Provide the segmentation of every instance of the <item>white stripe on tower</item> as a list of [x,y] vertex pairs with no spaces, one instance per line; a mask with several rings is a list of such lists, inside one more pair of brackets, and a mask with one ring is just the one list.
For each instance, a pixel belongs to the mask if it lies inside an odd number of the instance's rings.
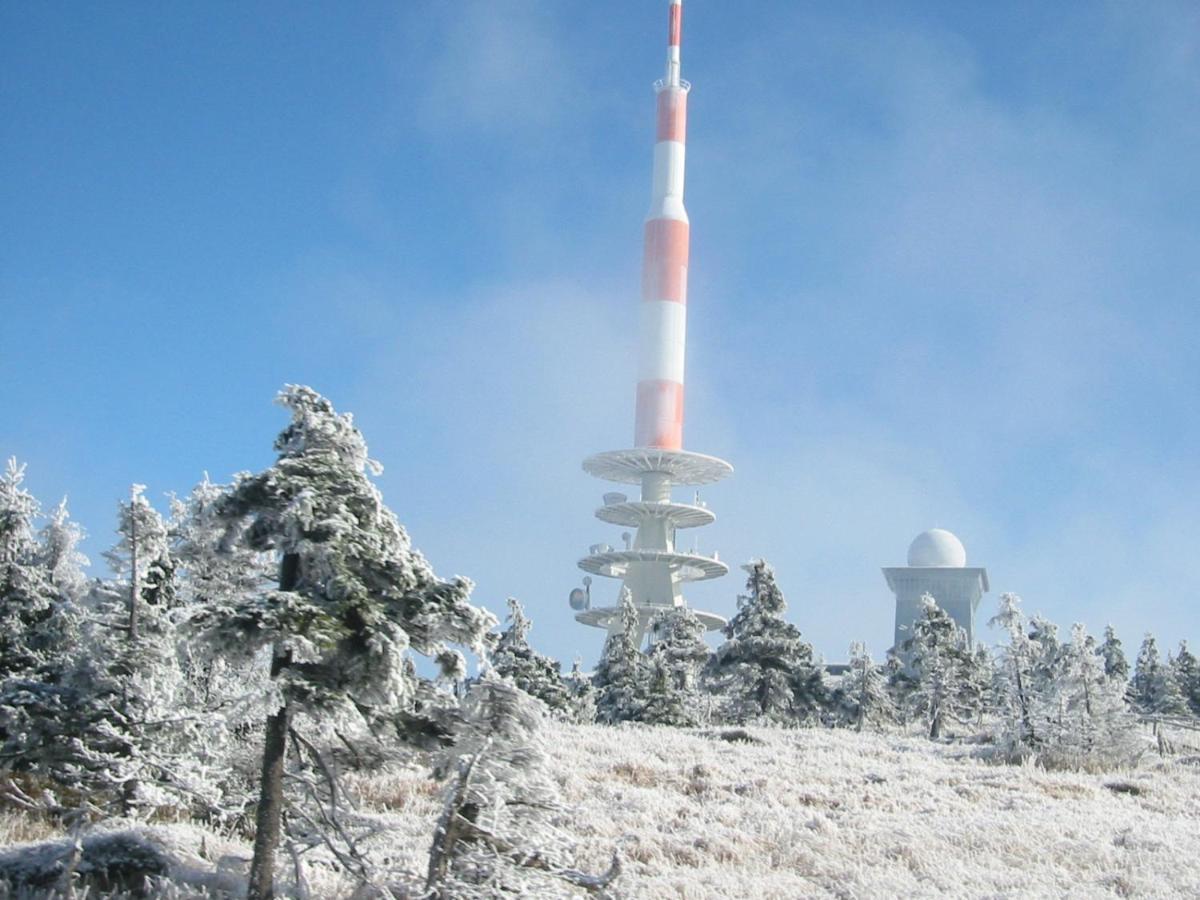
[[687,274],[690,226],[683,202],[684,182],[687,85],[680,79],[680,52],[683,0],[669,0],[667,71],[665,79],[657,85],[657,125],[651,205],[645,224],[639,362],[635,432],[635,446],[681,450],[683,421]]

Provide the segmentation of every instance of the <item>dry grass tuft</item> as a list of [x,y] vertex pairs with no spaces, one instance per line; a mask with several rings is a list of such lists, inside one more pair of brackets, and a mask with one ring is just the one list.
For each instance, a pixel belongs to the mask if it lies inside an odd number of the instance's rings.
[[632,785],[640,787],[653,787],[662,784],[664,780],[660,772],[640,763],[624,762],[612,767],[611,772],[618,779]]
[[11,810],[0,811],[0,846],[46,840],[58,836],[61,831],[61,827],[43,817]]

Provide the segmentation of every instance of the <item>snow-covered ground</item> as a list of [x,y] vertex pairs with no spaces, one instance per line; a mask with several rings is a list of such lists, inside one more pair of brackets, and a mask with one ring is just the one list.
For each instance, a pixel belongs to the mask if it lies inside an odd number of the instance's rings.
[[[614,893],[629,897],[705,897],[1054,896],[1200,896],[1200,755],[1148,756],[1135,770],[1100,774],[1047,772],[1032,766],[1001,766],[980,760],[971,744],[934,744],[916,736],[859,734],[845,731],[749,729],[756,743],[727,743],[714,731],[553,724],[544,731],[550,771],[572,811],[566,827],[580,841],[578,866],[602,872],[614,847],[620,848],[625,868]],[[379,813],[388,855],[415,873],[422,872],[440,800],[426,772],[415,768],[350,782],[366,808]],[[250,847],[185,825],[164,827],[163,835],[189,881],[207,866],[229,876],[244,868]],[[307,873],[313,896],[332,897],[339,883],[310,865]],[[291,867],[286,852],[279,862],[286,878]]]
[[[939,894],[1049,896],[1200,896],[1200,761],[1150,761],[1134,772],[1104,775],[1049,773],[1036,768],[993,765],[971,757],[970,747],[937,745],[916,737],[863,735],[842,731],[754,731],[762,745],[731,744],[671,729],[612,731],[593,727],[560,729],[556,765],[569,799],[580,807],[579,831],[599,845],[618,842],[627,856],[631,895],[668,897],[923,896]],[[1133,785],[1140,793],[1118,793],[1105,785]]]

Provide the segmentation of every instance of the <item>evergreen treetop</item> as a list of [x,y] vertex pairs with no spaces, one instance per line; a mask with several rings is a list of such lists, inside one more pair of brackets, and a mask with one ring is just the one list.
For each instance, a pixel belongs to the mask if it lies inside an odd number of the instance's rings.
[[53,583],[50,572],[43,563],[43,553],[36,540],[34,523],[41,510],[38,501],[23,486],[25,467],[11,457],[0,480],[0,678],[29,672],[42,662],[51,636],[44,629],[62,595]]
[[598,721],[611,724],[623,721],[637,721],[640,717],[645,705],[648,686],[649,668],[646,658],[637,645],[635,635],[640,633],[639,614],[628,589],[622,588],[619,601],[620,630],[612,631],[606,640],[592,683],[597,692],[596,709]]
[[1200,667],[1195,656],[1189,650],[1187,641],[1181,641],[1179,648],[1172,661],[1173,673],[1177,684],[1192,714],[1200,717]]
[[1103,642],[1097,647],[1096,652],[1103,658],[1105,676],[1111,679],[1118,680],[1123,684],[1129,680],[1129,665],[1125,656],[1120,639],[1116,635],[1114,627],[1110,624],[1105,627]]
[[287,698],[320,705],[351,700],[359,710],[394,707],[412,692],[413,683],[403,661],[407,648],[434,658],[449,641],[481,653],[493,615],[468,603],[472,584],[465,578],[440,581],[387,506],[369,477],[382,469],[368,458],[366,443],[349,414],[338,414],[330,402],[308,387],[291,385],[278,396],[293,418],[275,442],[278,462],[258,474],[240,476],[230,490],[216,502],[214,513],[224,524],[227,551],[240,540],[248,550],[274,553],[282,560],[280,589],[222,599],[198,613],[197,624],[207,638],[228,651],[252,652],[263,646],[274,646],[279,690]]
[[520,602],[515,598],[508,598],[509,612],[508,625],[501,634],[492,658],[492,666],[497,674],[511,681],[527,693],[541,700],[551,709],[560,712],[565,712],[569,704],[569,693],[560,674],[560,664],[555,660],[538,652],[529,644],[528,637],[532,624]]
[[912,698],[918,710],[926,717],[930,738],[939,738],[950,722],[966,722],[977,712],[979,699],[975,694],[975,683],[971,676],[972,657],[967,648],[966,635],[945,610],[941,609],[927,593],[922,599],[922,616],[913,622],[912,635],[905,643],[904,649],[910,654],[911,664],[916,674],[916,683]]
[[775,580],[774,570],[763,560],[757,559],[742,567],[747,571],[747,593],[738,598],[738,612],[724,629],[726,640],[716,651],[709,666],[710,677],[726,697],[728,718],[737,723],[759,719],[798,724],[817,720],[828,701],[820,669],[814,662],[812,649],[795,626],[783,619],[786,601]]
[[651,672],[647,703],[641,718],[648,723],[687,727],[699,724],[704,715],[697,685],[700,670],[711,654],[704,640],[704,626],[690,608],[680,606],[663,611],[652,621],[651,632],[654,642],[649,653]]

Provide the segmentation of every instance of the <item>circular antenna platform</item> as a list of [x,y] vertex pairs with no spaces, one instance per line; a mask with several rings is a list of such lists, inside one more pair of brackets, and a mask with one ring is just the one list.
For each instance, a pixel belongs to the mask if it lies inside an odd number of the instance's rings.
[[[620,607],[594,608],[576,613],[575,619],[582,624],[594,627],[607,628],[612,620],[619,618],[620,614]],[[692,609],[693,614],[704,626],[707,631],[715,631],[724,627],[728,623],[725,618],[716,614]],[[652,615],[671,607],[637,607],[639,614],[649,611]]]
[[663,519],[678,529],[703,526],[710,524],[715,521],[715,514],[706,508],[698,506],[668,502],[630,501],[605,505],[596,510],[596,517],[610,524],[632,527],[637,527],[649,519]]
[[585,459],[582,465],[584,470],[593,476],[612,482],[634,484],[641,484],[645,474],[656,473],[667,475],[673,484],[690,485],[710,484],[726,478],[734,471],[729,463],[715,457],[688,451],[651,448],[637,448],[599,453]]
[[589,573],[614,578],[625,578],[632,566],[640,564],[664,564],[670,569],[676,580],[683,582],[704,581],[720,577],[728,573],[729,569],[725,563],[704,555],[661,550],[631,549],[594,553],[578,562],[579,567]]

